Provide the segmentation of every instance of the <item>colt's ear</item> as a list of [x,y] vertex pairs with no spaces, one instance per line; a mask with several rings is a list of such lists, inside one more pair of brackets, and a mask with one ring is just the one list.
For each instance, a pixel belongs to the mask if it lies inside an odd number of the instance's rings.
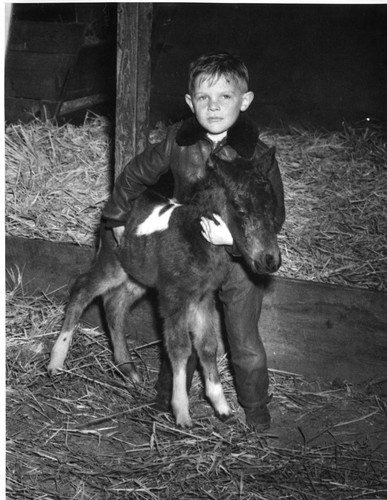
[[261,158],[264,159],[269,162],[269,161],[272,162],[275,158],[276,149],[275,146],[272,146],[263,154]]
[[266,172],[268,172],[273,164],[276,160],[275,156],[276,150],[275,146],[274,146],[272,147],[271,147],[257,159],[255,163],[255,167],[261,171]]
[[276,150],[276,147],[275,146],[272,146],[270,149],[269,147],[268,156],[269,154],[272,159],[275,157]]

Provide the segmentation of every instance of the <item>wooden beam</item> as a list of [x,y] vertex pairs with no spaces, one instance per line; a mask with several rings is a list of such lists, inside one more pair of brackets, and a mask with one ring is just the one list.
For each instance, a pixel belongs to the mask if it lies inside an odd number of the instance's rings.
[[144,149],[147,143],[150,93],[150,54],[152,19],[152,3],[119,3],[117,7],[117,80],[115,158],[115,178],[119,175],[126,163]]
[[100,94],[95,94],[86,96],[76,99],[68,100],[64,101],[60,108],[59,116],[77,111],[78,110],[88,108],[107,101],[108,99],[108,95],[99,93]]

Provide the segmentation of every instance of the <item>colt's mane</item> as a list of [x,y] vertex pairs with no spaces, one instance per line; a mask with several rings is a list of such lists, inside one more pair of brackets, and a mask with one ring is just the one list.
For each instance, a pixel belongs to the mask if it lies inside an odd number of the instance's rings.
[[237,197],[247,193],[254,187],[266,188],[268,180],[260,170],[254,167],[252,163],[246,160],[240,159],[230,162],[215,160],[215,166],[207,166],[206,175],[193,184],[182,200],[184,204],[199,206],[209,206],[218,205],[219,201],[224,198],[225,193],[229,194],[230,192]]
[[199,212],[205,212],[218,206],[225,196],[225,184],[223,179],[215,169],[207,168],[206,175],[193,183],[185,194],[182,203],[197,208]]

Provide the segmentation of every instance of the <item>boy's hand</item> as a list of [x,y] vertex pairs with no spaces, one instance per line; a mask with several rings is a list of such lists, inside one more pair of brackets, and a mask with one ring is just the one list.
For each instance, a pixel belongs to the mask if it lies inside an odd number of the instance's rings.
[[114,237],[118,247],[120,244],[120,242],[125,229],[125,226],[118,226],[112,228]]
[[202,229],[202,234],[207,241],[215,245],[233,245],[233,238],[227,226],[220,216],[216,214],[213,214],[214,219],[219,222],[217,223],[203,216],[200,221]]

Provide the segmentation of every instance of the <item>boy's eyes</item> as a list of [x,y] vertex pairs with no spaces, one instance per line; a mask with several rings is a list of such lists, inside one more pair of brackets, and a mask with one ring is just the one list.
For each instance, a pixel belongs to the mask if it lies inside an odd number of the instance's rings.
[[[232,96],[229,94],[224,94],[220,96],[219,95],[219,99],[227,100],[231,99]],[[201,96],[197,96],[197,100],[200,101],[204,101],[209,99],[209,96],[203,95],[199,95]]]

